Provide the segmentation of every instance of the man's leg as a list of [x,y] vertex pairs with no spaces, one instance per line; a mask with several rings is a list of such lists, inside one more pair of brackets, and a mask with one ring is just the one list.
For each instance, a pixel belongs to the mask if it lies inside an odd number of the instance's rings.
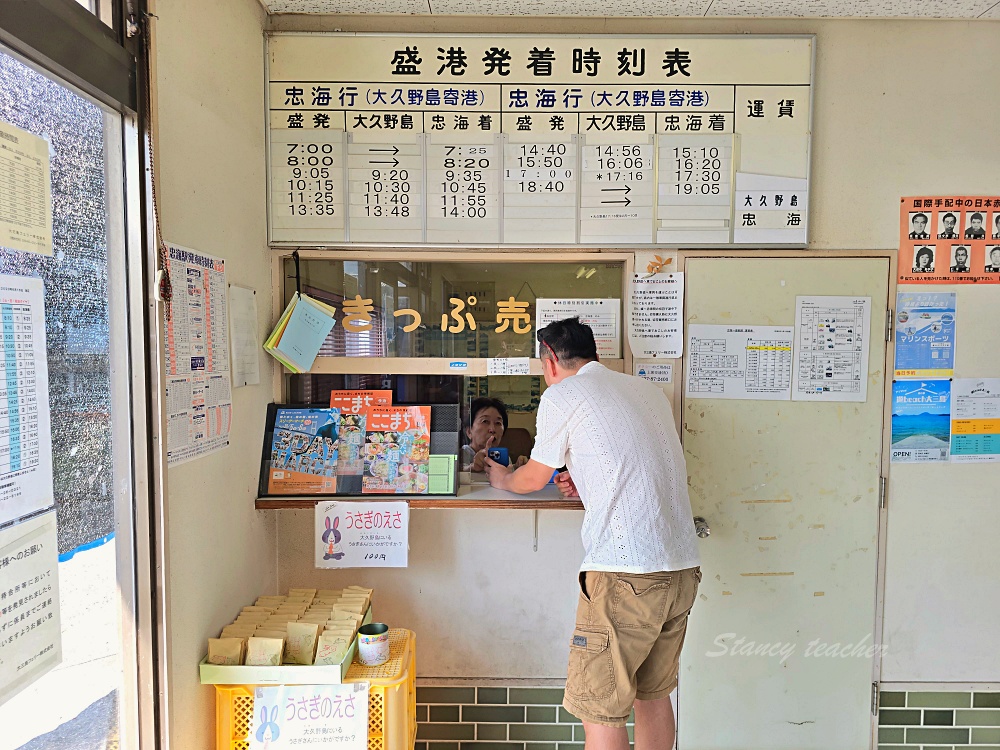
[[583,721],[585,732],[585,750],[629,750],[630,746],[626,727],[614,727]]
[[[675,721],[673,709],[669,695],[655,700],[636,700],[634,705],[635,719],[634,737],[635,741],[635,750],[673,750],[675,735]],[[587,750],[591,750],[588,744]]]

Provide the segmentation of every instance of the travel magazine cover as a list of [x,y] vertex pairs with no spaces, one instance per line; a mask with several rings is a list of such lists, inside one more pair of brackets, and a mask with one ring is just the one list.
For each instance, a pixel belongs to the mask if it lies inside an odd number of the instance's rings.
[[430,454],[430,430],[431,406],[391,406],[387,407],[373,407],[368,410],[365,439],[363,494],[427,494],[429,486],[428,469]]
[[339,494],[361,494],[364,469],[364,452],[367,410],[373,407],[392,406],[392,390],[335,390],[331,392],[330,406],[340,410],[340,423],[337,472],[337,488]]
[[275,415],[268,473],[268,494],[282,495],[333,494],[337,489],[338,437],[340,422],[340,410],[335,408],[278,408]]

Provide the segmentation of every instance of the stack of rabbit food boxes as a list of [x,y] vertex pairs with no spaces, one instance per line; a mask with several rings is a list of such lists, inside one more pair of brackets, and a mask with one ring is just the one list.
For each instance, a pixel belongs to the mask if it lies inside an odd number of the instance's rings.
[[208,639],[208,664],[229,666],[340,665],[353,650],[354,639],[361,624],[370,620],[370,607],[373,589],[356,586],[350,586],[341,590],[321,590],[301,588],[290,588],[287,595],[262,596],[251,606],[244,607],[234,622],[224,627],[219,637]]

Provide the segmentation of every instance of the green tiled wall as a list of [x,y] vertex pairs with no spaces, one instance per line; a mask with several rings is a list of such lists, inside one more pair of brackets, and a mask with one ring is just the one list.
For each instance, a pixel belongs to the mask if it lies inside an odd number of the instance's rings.
[[968,747],[977,750],[1000,750],[1000,693],[970,692],[884,692],[880,692],[878,750],[898,750],[918,748],[931,748],[945,750]]
[[[563,695],[563,688],[417,687],[417,713],[418,729],[415,750],[583,750],[584,734],[580,721],[561,706]],[[630,718],[628,729],[630,738],[633,730]]]

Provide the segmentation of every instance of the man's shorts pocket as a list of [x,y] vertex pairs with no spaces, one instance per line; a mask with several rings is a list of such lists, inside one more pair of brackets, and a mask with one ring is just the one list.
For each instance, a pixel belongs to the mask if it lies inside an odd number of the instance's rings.
[[640,575],[616,574],[615,586],[612,608],[612,622],[619,628],[661,628],[670,592],[671,578],[669,574]]
[[574,630],[571,642],[566,690],[568,694],[584,698],[595,698],[602,699],[608,697],[615,689],[612,654],[610,650],[610,636],[607,630],[578,627]]

